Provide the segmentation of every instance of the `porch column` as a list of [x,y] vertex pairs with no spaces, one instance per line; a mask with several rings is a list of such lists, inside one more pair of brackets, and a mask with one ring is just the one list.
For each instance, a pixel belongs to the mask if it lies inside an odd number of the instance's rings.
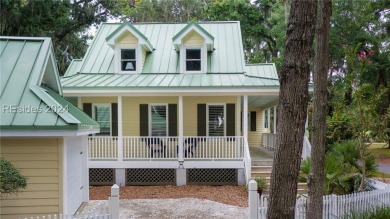
[[242,127],[244,139],[248,140],[248,96],[246,95],[244,95],[243,104],[243,120]]
[[123,135],[122,114],[122,96],[118,96],[117,102],[118,106],[118,143],[118,161],[123,161]]
[[241,115],[241,96],[237,96],[236,111],[236,136],[241,136],[241,118],[242,120]]
[[178,186],[182,186],[187,184],[186,174],[186,170],[185,170],[183,165],[184,161],[183,152],[183,96],[179,96],[178,101],[178,150],[178,158],[179,164],[177,169],[176,170],[176,185]]
[[179,145],[178,151],[178,155],[179,161],[184,161],[183,150],[183,96],[179,96],[178,101],[178,138],[178,147]]

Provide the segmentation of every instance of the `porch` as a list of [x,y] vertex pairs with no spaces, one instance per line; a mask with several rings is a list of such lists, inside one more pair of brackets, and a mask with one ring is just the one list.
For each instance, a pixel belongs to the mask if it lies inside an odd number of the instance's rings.
[[199,136],[183,136],[183,138],[175,137],[158,137],[128,136],[121,137],[105,136],[89,136],[88,145],[89,168],[208,168],[212,164],[213,168],[244,168],[243,160],[245,156],[245,142],[243,136],[229,136],[221,137]]

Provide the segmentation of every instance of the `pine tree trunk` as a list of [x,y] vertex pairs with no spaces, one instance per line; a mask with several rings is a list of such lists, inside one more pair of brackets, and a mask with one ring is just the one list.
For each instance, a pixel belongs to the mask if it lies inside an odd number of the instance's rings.
[[317,8],[316,36],[315,37],[316,41],[313,78],[314,80],[314,88],[312,128],[313,132],[311,156],[311,164],[308,182],[309,186],[309,200],[307,212],[307,218],[322,218],[323,206],[323,193],[324,171],[326,140],[326,126],[327,104],[327,78],[329,66],[329,42],[330,20],[332,5],[331,0],[319,0]]
[[307,111],[308,95],[308,86],[310,69],[309,62],[312,52],[312,45],[314,36],[315,28],[317,1],[310,1],[294,0],[291,5],[289,21],[287,28],[285,46],[285,55],[280,72],[280,86],[277,135],[276,144],[277,150],[275,151],[270,191],[270,200],[267,217],[270,219],[294,218],[294,213],[296,201],[297,185],[300,166]]

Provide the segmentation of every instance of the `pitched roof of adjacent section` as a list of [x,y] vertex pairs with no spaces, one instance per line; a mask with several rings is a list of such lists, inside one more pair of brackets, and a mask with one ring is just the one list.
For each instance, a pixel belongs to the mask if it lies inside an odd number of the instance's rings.
[[0,60],[1,92],[0,97],[1,101],[0,130],[17,130],[21,131],[40,130],[81,130],[95,132],[100,127],[97,123],[79,109],[64,99],[60,94],[62,91],[59,85],[59,78],[57,68],[55,62],[53,50],[50,38],[32,38],[10,37],[0,37]]

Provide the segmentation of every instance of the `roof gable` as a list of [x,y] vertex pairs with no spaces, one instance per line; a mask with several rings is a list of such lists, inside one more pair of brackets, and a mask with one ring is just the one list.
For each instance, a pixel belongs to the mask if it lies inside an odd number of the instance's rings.
[[[5,130],[33,130],[37,129],[46,130],[52,129],[61,130],[78,130],[87,126],[89,127],[85,129],[98,129],[98,124],[86,115],[79,114],[74,114],[68,110],[71,108],[75,113],[74,106],[65,100],[61,95],[62,91],[59,81],[58,71],[55,62],[54,54],[50,38],[12,37],[0,37],[0,60],[1,92],[0,96],[2,105],[2,109],[0,113],[0,129]],[[88,117],[89,119],[85,119],[81,117]]]
[[109,35],[106,39],[107,44],[112,48],[114,48],[117,41],[119,39],[126,33],[130,33],[138,39],[140,46],[141,44],[146,51],[150,51],[154,50],[152,45],[149,41],[149,39],[130,23],[128,21],[124,21],[118,28]]
[[207,46],[208,51],[212,51],[214,48],[214,37],[197,23],[192,22],[188,24],[175,35],[172,39],[172,41],[176,49],[179,49],[182,44],[183,44],[183,39],[189,34],[193,34],[191,33],[195,32],[204,38],[204,42]]

